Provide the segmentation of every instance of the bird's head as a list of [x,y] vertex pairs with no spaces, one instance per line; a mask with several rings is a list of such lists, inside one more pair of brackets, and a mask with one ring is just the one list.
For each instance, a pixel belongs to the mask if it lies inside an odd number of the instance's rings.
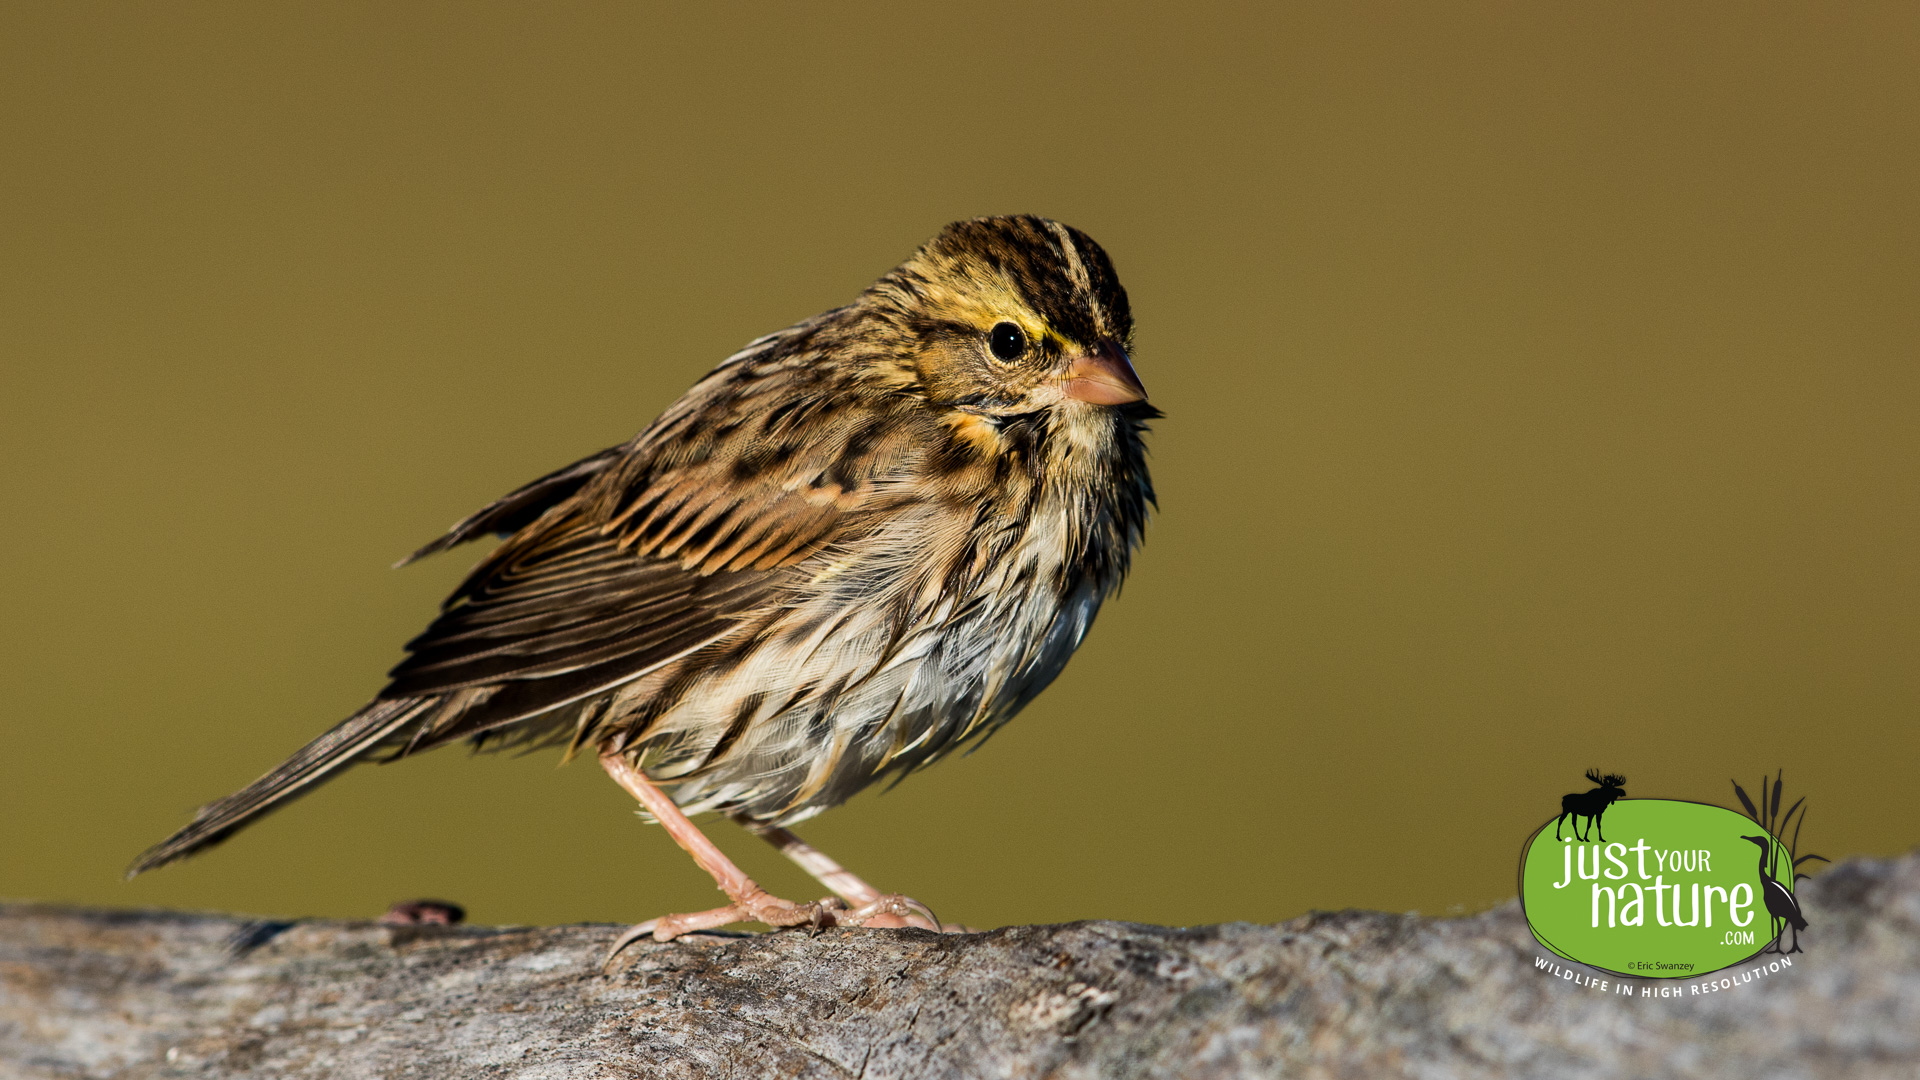
[[1743,836],[1740,838],[1754,843],[1764,850],[1771,850],[1771,842],[1770,838],[1758,836]]
[[907,345],[894,359],[900,374],[932,406],[962,421],[971,416],[992,425],[1036,413],[1068,422],[1110,423],[1116,414],[1142,419],[1155,415],[1128,356],[1133,324],[1127,297],[1105,252],[1086,234],[1051,220],[1025,215],[956,221],[870,289],[862,301],[888,313]]

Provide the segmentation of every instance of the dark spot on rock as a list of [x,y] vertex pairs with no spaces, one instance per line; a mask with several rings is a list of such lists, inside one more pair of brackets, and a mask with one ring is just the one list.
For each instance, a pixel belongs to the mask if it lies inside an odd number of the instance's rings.
[[421,899],[396,902],[378,920],[381,924],[406,926],[411,925],[457,925],[465,919],[464,908],[452,902],[434,899]]

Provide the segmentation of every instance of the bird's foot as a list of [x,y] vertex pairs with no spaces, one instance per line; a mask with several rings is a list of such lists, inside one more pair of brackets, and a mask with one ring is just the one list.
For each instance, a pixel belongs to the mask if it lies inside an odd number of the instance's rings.
[[837,897],[798,905],[760,891],[742,901],[701,912],[667,915],[637,924],[624,931],[611,946],[604,961],[609,963],[628,946],[647,937],[663,943],[682,935],[741,922],[759,922],[777,929],[804,927],[817,930],[838,926],[869,928],[916,928],[941,933],[969,933],[971,928],[957,924],[943,924],[926,905],[909,897],[893,894],[882,895],[865,904],[851,909]]
[[945,927],[926,905],[909,897],[896,894],[877,895],[870,901],[839,914],[839,924],[875,928],[915,928],[943,932]]
[[796,927],[822,929],[840,924],[845,916],[845,905],[836,898],[797,904],[757,890],[731,904],[701,912],[665,915],[630,927],[613,943],[605,959],[609,962],[629,945],[643,938],[666,942],[685,934],[742,922],[759,922],[777,929]]
[[972,933],[973,929],[957,924],[943,924],[925,904],[904,895],[882,893],[786,828],[758,823],[744,817],[735,817],[750,831],[766,840],[784,855],[838,895],[848,910],[838,918],[841,924],[875,928],[915,928],[947,933]]

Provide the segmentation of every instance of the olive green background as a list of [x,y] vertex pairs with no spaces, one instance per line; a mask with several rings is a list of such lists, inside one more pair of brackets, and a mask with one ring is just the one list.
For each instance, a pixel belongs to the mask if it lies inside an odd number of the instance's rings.
[[[1162,508],[1131,580],[1060,681],[983,751],[832,811],[801,832],[865,876],[975,925],[1102,916],[1173,923],[1283,919],[1317,906],[1469,911],[1512,895],[1520,844],[1592,765],[1628,774],[1630,795],[1730,801],[1729,779],[1785,769],[1812,806],[1803,851],[1894,854],[1920,841],[1910,795],[1920,754],[1920,301],[1920,9],[1910,4],[893,5],[662,10],[640,4],[6,4],[0,28],[0,896],[295,914],[374,915],[399,898],[447,896],[484,921],[632,920],[715,902],[713,889],[591,764],[441,753],[350,774],[207,855],[122,885],[131,856],[362,703],[477,550],[395,572],[387,564],[500,492],[634,432],[744,341],[845,301],[951,218],[1025,210],[1061,217],[1106,245],[1136,303],[1138,370],[1166,416],[1151,437]],[[819,890],[726,824],[717,837],[779,892]]]

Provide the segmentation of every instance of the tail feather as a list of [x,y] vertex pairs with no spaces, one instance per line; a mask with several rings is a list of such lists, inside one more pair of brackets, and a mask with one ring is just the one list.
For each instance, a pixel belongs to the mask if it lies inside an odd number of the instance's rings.
[[132,877],[221,842],[250,821],[300,795],[345,766],[357,760],[437,705],[437,697],[377,700],[306,745],[279,766],[240,791],[202,807],[191,823],[137,857],[125,876]]

